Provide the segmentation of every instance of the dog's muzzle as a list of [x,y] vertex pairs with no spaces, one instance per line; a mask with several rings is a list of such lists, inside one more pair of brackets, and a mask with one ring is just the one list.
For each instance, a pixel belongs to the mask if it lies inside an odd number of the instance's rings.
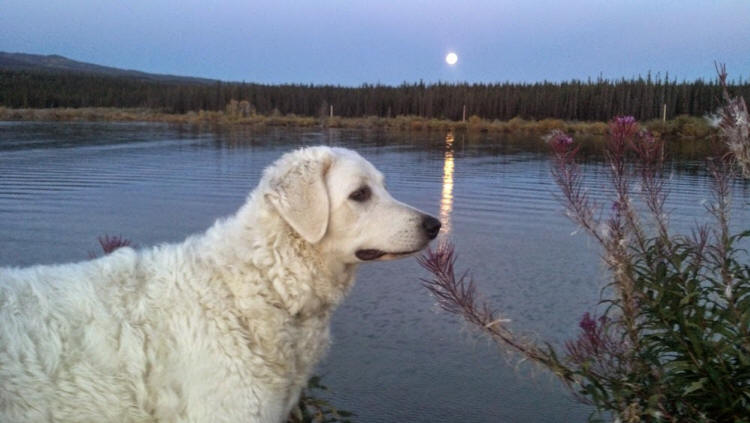
[[355,255],[359,260],[366,261],[370,261],[379,259],[385,256],[386,259],[399,258],[413,254],[422,249],[427,243],[438,235],[441,227],[441,222],[437,219],[428,215],[423,215],[422,217],[421,228],[425,236],[425,242],[423,246],[413,251],[389,252],[377,249],[361,249],[356,251]]

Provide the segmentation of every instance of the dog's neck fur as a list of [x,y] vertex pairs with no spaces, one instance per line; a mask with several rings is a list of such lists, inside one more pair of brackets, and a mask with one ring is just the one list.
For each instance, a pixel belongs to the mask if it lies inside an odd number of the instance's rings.
[[[275,305],[288,311],[290,315],[303,318],[311,316],[328,316],[341,301],[353,284],[357,265],[325,259],[315,246],[302,239],[256,191],[251,194],[251,198],[234,216],[216,223],[204,236],[209,242],[222,247],[213,249],[211,257],[204,257],[216,266],[215,271],[220,273],[229,272],[240,277],[222,278],[229,281],[228,286],[241,309],[254,303],[253,296],[262,296]],[[250,292],[240,281],[249,279],[268,281],[267,291],[261,292]]]

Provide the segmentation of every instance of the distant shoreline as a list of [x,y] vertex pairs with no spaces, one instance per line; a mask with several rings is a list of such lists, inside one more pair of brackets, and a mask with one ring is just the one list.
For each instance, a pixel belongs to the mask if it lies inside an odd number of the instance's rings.
[[[545,134],[555,129],[578,135],[607,135],[608,124],[604,122],[580,122],[555,119],[530,120],[515,118],[505,121],[483,119],[477,116],[472,116],[465,121],[459,121],[411,116],[398,116],[389,118],[373,116],[361,117],[317,117],[278,114],[266,115],[244,115],[221,111],[209,111],[189,112],[182,114],[169,113],[143,108],[58,108],[36,109],[13,109],[0,106],[0,121],[77,121],[106,122],[158,122],[180,124],[203,124],[224,126],[315,128],[376,129],[396,131],[461,131],[503,134]],[[641,123],[655,135],[670,138],[704,138],[713,134],[715,130],[705,119],[684,115],[668,121],[654,120]]]

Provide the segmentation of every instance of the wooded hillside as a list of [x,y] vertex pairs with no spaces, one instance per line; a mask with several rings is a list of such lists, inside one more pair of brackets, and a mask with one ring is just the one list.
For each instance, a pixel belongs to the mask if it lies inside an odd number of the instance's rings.
[[[398,86],[370,85],[347,87],[324,85],[264,85],[251,83],[158,81],[80,73],[66,73],[22,70],[0,70],[0,105],[15,108],[100,107],[144,107],[172,113],[203,110],[223,110],[231,100],[248,101],[253,111],[262,114],[280,113],[307,116],[329,115],[331,105],[335,115],[345,117],[414,115],[430,118],[461,120],[465,104],[467,116],[476,115],[486,119],[507,120],[517,116],[531,119],[558,118],[568,120],[607,120],[617,115],[631,115],[640,120],[661,118],[665,103],[668,119],[683,114],[699,116],[714,112],[720,103],[721,88],[716,81],[681,82],[649,76],[632,80],[596,80],[555,83],[439,83],[435,84],[407,83]],[[734,94],[750,98],[750,84],[739,82],[729,88]]]

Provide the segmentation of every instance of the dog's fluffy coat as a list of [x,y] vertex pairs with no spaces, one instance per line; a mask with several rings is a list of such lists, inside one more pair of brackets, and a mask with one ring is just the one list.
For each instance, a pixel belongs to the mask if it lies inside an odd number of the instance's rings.
[[[139,252],[127,247],[90,262],[18,269],[0,269],[0,421],[5,422],[145,422],[149,421],[280,422],[285,418],[329,342],[329,318],[352,284],[358,260],[353,259],[354,248],[392,248],[395,252],[419,249],[430,241],[408,228],[419,225],[420,213],[391,199],[382,187],[382,176],[368,162],[349,150],[314,147],[287,154],[266,170],[258,187],[234,216],[217,222],[204,234],[191,237],[180,244],[159,246]],[[364,242],[361,234],[343,235],[352,224],[361,233],[367,225],[352,217],[356,206],[345,202],[347,191],[364,180],[380,192],[378,207],[392,210],[386,214],[405,223],[392,234],[373,236],[380,245],[338,245]],[[351,175],[355,182],[337,180]]]

